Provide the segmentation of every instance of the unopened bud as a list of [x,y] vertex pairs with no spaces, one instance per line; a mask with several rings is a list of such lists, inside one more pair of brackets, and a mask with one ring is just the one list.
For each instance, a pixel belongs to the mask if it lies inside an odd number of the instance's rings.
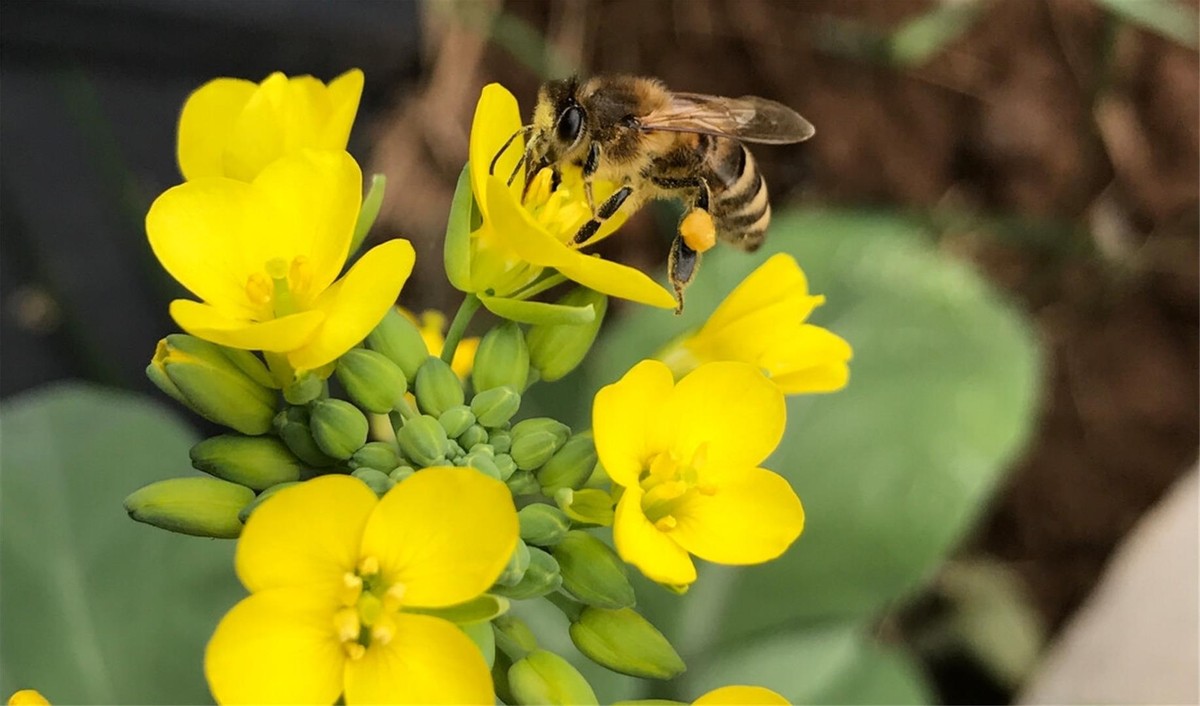
[[393,307],[387,313],[376,328],[367,336],[365,343],[368,348],[382,354],[401,368],[407,380],[413,380],[418,370],[430,354],[417,326]]
[[599,526],[612,526],[614,515],[614,501],[612,495],[605,490],[591,488],[578,490],[573,490],[569,488],[561,488],[552,495],[560,509],[572,520],[578,523]]
[[238,515],[239,521],[245,524],[252,513],[267,499],[273,496],[281,490],[298,485],[300,482],[285,482],[269,487],[257,495],[254,500],[241,510]]
[[594,705],[599,703],[588,682],[571,664],[557,654],[537,648],[513,664],[508,673],[509,690],[518,703],[524,706],[546,704],[567,706]]
[[358,449],[347,462],[352,471],[361,468],[371,468],[383,471],[389,471],[400,464],[400,458],[394,446],[387,442],[376,441],[367,443]]
[[592,347],[606,312],[608,299],[604,294],[579,286],[558,300],[557,304],[575,307],[591,305],[595,312],[595,317],[587,323],[574,325],[564,324],[541,324],[532,326],[527,333],[527,339],[531,363],[542,379],[549,382],[560,379],[577,367]]
[[463,458],[463,465],[472,467],[497,480],[502,480],[500,472],[492,456],[481,452],[472,452]]
[[519,540],[510,558],[508,563],[495,583],[501,586],[514,586],[522,579],[530,562],[530,549],[524,542]]
[[395,485],[394,481],[390,479],[389,475],[374,468],[361,468],[352,472],[351,475],[360,480],[379,496],[383,495]]
[[682,674],[686,669],[685,664],[667,639],[646,619],[631,608],[608,610],[589,606],[585,608],[569,628],[570,637],[578,649],[591,660],[611,670],[631,676],[667,680]]
[[597,457],[591,432],[584,432],[573,436],[536,472],[544,494],[552,497],[559,488],[577,489],[582,487],[595,468]]
[[566,591],[580,601],[588,605],[610,609],[632,607],[636,600],[634,591],[627,577],[625,565],[611,548],[597,538],[582,530],[572,530],[551,551],[558,562]]
[[451,408],[463,405],[465,396],[462,384],[449,365],[437,357],[431,356],[420,366],[414,381],[414,393],[418,404],[422,412],[436,417]]
[[444,429],[435,417],[428,415],[422,415],[408,420],[404,424],[397,432],[397,442],[406,457],[422,467],[436,465],[445,458],[449,450],[448,438]]
[[533,471],[547,462],[565,443],[570,434],[569,427],[553,419],[544,417],[524,420],[512,428],[512,447],[510,454],[519,469]]
[[368,421],[361,411],[347,401],[336,399],[323,399],[312,403],[310,411],[310,426],[314,440],[322,451],[329,456],[341,460],[347,460],[366,443],[369,427]]
[[306,407],[288,407],[275,417],[274,424],[276,431],[291,452],[307,465],[318,468],[330,467],[337,461],[323,452],[314,441],[309,423],[311,418]]
[[260,491],[282,482],[298,481],[301,473],[301,463],[280,440],[266,436],[254,437],[231,435],[222,435],[203,440],[191,448],[190,455],[193,467],[216,477]]
[[478,424],[473,424],[458,436],[458,440],[459,444],[470,451],[477,446],[486,444],[488,438],[488,434],[485,428]]
[[125,499],[124,507],[132,519],[174,532],[198,536],[222,538],[236,538],[244,527],[238,518],[239,512],[253,501],[254,493],[249,488],[212,477],[188,477],[170,479],[152,483],[134,492]]
[[519,392],[525,390],[529,369],[529,354],[525,339],[519,326],[514,322],[509,321],[501,324],[489,331],[481,340],[475,356],[472,378],[475,391],[486,391],[497,387],[508,386]]
[[338,361],[335,373],[351,400],[362,409],[375,414],[385,414],[397,408],[402,400],[407,389],[407,378],[399,366],[386,356],[376,351],[362,348],[354,348],[342,355]]
[[395,467],[388,475],[388,477],[395,482],[399,483],[411,476],[416,472],[411,466],[403,465]]
[[276,389],[280,387],[261,358],[250,351],[220,346],[221,351],[231,363],[250,378],[259,384],[267,388]]
[[[441,413],[438,418],[440,423],[446,431],[447,435],[452,439],[456,439],[460,436],[475,423],[475,416],[469,407],[461,404],[450,408]],[[470,445],[466,445],[468,449]]]
[[561,510],[548,504],[536,503],[522,508],[518,513],[521,539],[531,544],[542,546],[552,546],[565,536],[570,527],[570,520]]
[[227,355],[221,346],[184,334],[173,334],[160,341],[147,371],[148,377],[162,390],[204,418],[248,435],[261,435],[270,430],[276,406],[276,392],[241,370]]
[[[528,471],[518,470],[509,475],[505,481],[514,496],[524,496],[536,494],[540,492],[540,487],[532,473]],[[500,462],[498,457],[495,461]],[[496,464],[500,468],[499,463]]]
[[325,391],[325,378],[312,371],[304,371],[299,373],[282,388],[285,401],[292,405],[305,405],[319,398]]
[[490,592],[515,600],[528,600],[546,595],[558,589],[563,584],[557,561],[548,553],[536,547],[528,547],[529,559],[528,565],[520,581],[511,587],[501,586],[494,586]]
[[[517,469],[515,464],[510,455],[503,453],[494,453],[493,460],[500,473],[503,480],[507,481],[513,476]],[[536,479],[529,473],[529,479],[533,484],[534,489],[529,492],[537,492],[538,487],[536,484]],[[526,481],[519,481],[523,483]]]
[[488,442],[498,454],[506,454],[510,452],[512,440],[511,431],[504,429],[497,429],[490,432],[488,438]]
[[479,424],[488,427],[499,427],[507,423],[520,408],[521,396],[514,388],[506,386],[499,386],[476,394],[471,402],[471,408]]

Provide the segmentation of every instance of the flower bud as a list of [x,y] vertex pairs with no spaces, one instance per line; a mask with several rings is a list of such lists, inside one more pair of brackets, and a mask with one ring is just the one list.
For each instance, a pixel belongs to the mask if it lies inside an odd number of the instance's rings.
[[238,514],[239,521],[245,524],[250,516],[266,499],[271,497],[278,492],[284,489],[298,485],[299,481],[295,482],[285,482],[274,485],[264,490],[255,497],[254,500],[241,510]]
[[407,389],[407,377],[397,364],[381,353],[363,348],[354,348],[341,356],[337,363],[336,376],[353,402],[366,411],[377,414],[385,414],[397,408]]
[[[513,476],[517,469],[510,455],[502,453],[498,453],[493,456],[493,460],[497,467],[501,475],[502,480],[508,481]],[[530,473],[529,479],[533,484],[534,489],[530,492],[537,492],[536,480]]]
[[203,537],[236,538],[244,526],[238,518],[239,512],[254,500],[254,492],[241,485],[210,477],[187,477],[170,479],[152,483],[130,494],[124,501],[124,506],[131,519],[175,532]]
[[388,475],[390,479],[397,483],[401,482],[414,474],[416,470],[411,467],[412,466],[402,465],[393,469]]
[[289,404],[298,406],[306,405],[322,396],[325,392],[325,378],[312,371],[304,371],[299,373],[283,387],[284,398]]
[[530,549],[523,541],[518,540],[517,545],[512,554],[507,565],[495,583],[501,586],[514,586],[522,579],[530,562]]
[[565,536],[570,527],[570,521],[562,511],[551,505],[540,503],[535,503],[522,508],[518,513],[521,539],[532,544],[542,546],[552,546]]
[[379,496],[383,495],[395,485],[395,482],[391,480],[388,474],[373,468],[368,468],[364,467],[356,470],[351,473],[352,476],[360,480]]
[[[486,445],[488,438],[488,434],[485,428],[478,424],[473,424],[458,436],[458,441],[460,445],[469,450],[473,450],[478,445]],[[489,450],[492,449],[488,446]]]
[[626,567],[613,550],[597,538],[582,530],[572,530],[553,548],[552,553],[559,565],[565,590],[580,601],[588,605],[610,609],[632,607],[635,603],[635,594],[626,574]]
[[185,334],[173,334],[160,341],[147,371],[148,377],[162,390],[204,418],[248,435],[262,435],[270,429],[276,406],[276,393],[244,372],[225,354],[222,347]]
[[347,460],[366,443],[369,427],[368,421],[361,411],[347,401],[336,399],[323,399],[315,402],[311,405],[309,425],[318,447],[328,456],[341,460]]
[[[533,474],[528,471],[517,470],[509,475],[505,481],[514,496],[533,495],[539,493],[540,489]],[[504,471],[499,464],[500,459],[496,458],[497,466],[503,474]]]
[[488,438],[488,442],[493,448],[497,454],[508,454],[511,449],[511,431],[503,429],[497,429],[490,432]]
[[262,386],[277,390],[280,386],[276,381],[262,359],[250,351],[220,346],[221,351],[231,363],[250,378]]
[[445,431],[435,417],[428,415],[422,415],[408,420],[404,424],[397,432],[397,441],[403,454],[421,467],[432,466],[444,461],[449,449],[448,439]]
[[537,477],[545,495],[552,497],[559,488],[579,489],[587,481],[595,467],[597,459],[594,443],[590,432],[582,432],[571,437],[537,472]]
[[400,457],[392,444],[387,442],[375,441],[366,443],[353,454],[348,463],[349,467],[353,470],[361,468],[371,468],[383,471],[389,471],[400,464]]
[[476,418],[478,423],[486,427],[499,427],[507,423],[519,409],[522,397],[512,387],[500,386],[476,394],[471,402],[471,408]]
[[288,407],[275,416],[274,424],[276,431],[292,453],[307,465],[317,468],[329,467],[335,464],[337,460],[327,455],[319,448],[314,439],[309,424],[311,418],[306,407]]
[[523,705],[547,704],[556,705],[598,705],[597,698],[585,678],[568,662],[557,654],[541,649],[535,649],[512,665],[508,673],[508,687],[517,703]]
[[474,389],[480,392],[503,386],[509,386],[519,393],[525,389],[529,370],[529,354],[525,339],[519,326],[514,322],[508,321],[490,330],[482,339],[476,352],[472,377]]
[[614,518],[614,500],[610,492],[606,490],[590,488],[575,490],[568,488],[561,488],[552,495],[558,507],[574,522],[587,525],[602,526],[611,526]]
[[686,669],[685,664],[667,639],[646,619],[631,608],[608,610],[589,606],[585,608],[569,628],[570,637],[578,649],[591,660],[611,670],[631,676],[667,680],[682,674]]
[[543,417],[524,420],[512,428],[512,447],[510,454],[519,469],[532,471],[542,466],[564,445],[570,434],[569,427],[553,419]]
[[[438,418],[439,422],[443,427],[450,438],[456,439],[460,436],[475,423],[475,416],[469,407],[461,404],[450,408],[441,413]],[[470,445],[466,445],[468,449]]]
[[537,649],[538,644],[535,635],[525,622],[511,613],[507,613],[496,617],[493,622],[497,635],[497,643],[508,647],[503,651],[520,654],[524,654]]
[[490,592],[515,600],[528,600],[546,595],[558,589],[562,585],[562,580],[557,562],[550,554],[536,547],[528,547],[529,557],[528,565],[520,582],[510,587],[500,586],[494,586]]
[[365,343],[368,348],[384,355],[401,369],[407,380],[413,380],[418,370],[430,354],[417,326],[393,306],[373,331],[367,336]]
[[480,452],[472,452],[463,458],[463,465],[472,467],[497,480],[502,480],[500,472],[494,461],[493,457],[487,454]]
[[608,299],[605,295],[585,287],[578,287],[560,299],[557,304],[575,307],[592,305],[596,316],[586,324],[540,324],[532,326],[526,334],[531,364],[543,380],[550,382],[560,379],[573,370],[582,362],[594,342],[606,312]]
[[193,467],[216,477],[260,491],[279,483],[299,480],[302,468],[300,462],[280,440],[269,437],[252,437],[233,435],[220,435],[200,442],[191,448],[190,455]]
[[447,410],[464,404],[465,396],[462,384],[449,365],[437,357],[429,356],[419,369],[414,380],[414,393],[418,404],[422,412],[437,417]]

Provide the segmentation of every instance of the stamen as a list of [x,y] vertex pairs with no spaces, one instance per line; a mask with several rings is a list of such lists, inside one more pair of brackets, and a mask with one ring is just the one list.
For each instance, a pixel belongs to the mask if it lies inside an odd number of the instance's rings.
[[357,640],[361,630],[358,612],[355,608],[344,608],[335,612],[333,620],[334,624],[334,629],[339,641],[344,642]]
[[395,621],[389,616],[381,616],[380,621],[372,627],[371,634],[371,644],[387,645],[395,635],[396,630]]
[[358,642],[343,642],[342,646],[345,653],[348,658],[353,661],[361,659],[365,655],[366,647]]
[[292,260],[288,275],[291,292],[305,292],[310,289],[313,277],[313,268],[310,260],[307,256],[301,255],[296,257]]
[[348,606],[353,606],[358,600],[362,592],[363,584],[362,578],[355,574],[347,571],[343,576],[343,589],[340,596],[342,604]]
[[383,604],[384,610],[390,612],[398,610],[401,607],[403,598],[406,593],[406,586],[402,583],[395,583],[386,590],[383,599]]
[[676,518],[670,515],[667,515],[654,522],[654,526],[660,531],[666,532],[674,529],[678,525]]
[[367,577],[375,575],[379,573],[379,562],[377,558],[373,556],[368,556],[361,559],[358,566],[358,572],[359,576]]
[[260,306],[264,306],[271,303],[274,290],[274,284],[270,278],[260,272],[255,272],[248,277],[245,288],[248,299],[253,303]]

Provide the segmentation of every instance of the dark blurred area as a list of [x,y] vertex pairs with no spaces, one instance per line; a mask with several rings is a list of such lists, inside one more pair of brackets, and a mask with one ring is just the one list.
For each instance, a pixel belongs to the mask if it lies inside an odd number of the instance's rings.
[[[148,392],[142,371],[159,337],[173,330],[164,304],[177,293],[146,248],[141,219],[153,197],[180,180],[173,160],[175,119],[186,94],[213,76],[260,78],[275,70],[328,79],[355,65],[368,79],[351,150],[367,170],[388,175],[388,195],[374,237],[407,236],[417,247],[419,260],[440,262],[440,242],[455,181],[466,157],[471,112],[482,85],[499,80],[529,108],[541,79],[571,72],[652,74],[682,92],[764,96],[793,106],[817,126],[817,137],[805,144],[756,151],[776,203],[904,210],[927,222],[948,256],[971,261],[1026,311],[1038,329],[1047,361],[1043,413],[1033,445],[964,555],[989,556],[1016,570],[1049,628],[1058,629],[1088,596],[1117,542],[1197,456],[1198,412],[1200,69],[1195,48],[1093,0],[653,0],[451,0],[425,3],[373,1],[6,0],[0,7],[0,287],[2,291],[0,396],[70,376]],[[946,702],[971,703],[1012,698],[964,655],[950,652],[928,662]],[[648,268],[665,263],[669,237],[650,208],[605,245],[609,256]],[[437,267],[415,272],[403,302],[414,308],[450,306],[453,299]],[[937,595],[912,610],[937,613]]]

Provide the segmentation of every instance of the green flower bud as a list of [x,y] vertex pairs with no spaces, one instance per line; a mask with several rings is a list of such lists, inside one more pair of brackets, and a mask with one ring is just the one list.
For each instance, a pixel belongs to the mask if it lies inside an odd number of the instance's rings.
[[552,496],[560,488],[580,489],[595,468],[597,457],[591,432],[584,432],[573,436],[537,471],[537,476],[545,495]]
[[524,542],[519,540],[515,549],[505,569],[497,579],[496,584],[502,586],[514,586],[522,579],[530,562],[530,549]]
[[509,386],[519,393],[525,389],[529,370],[529,354],[525,339],[519,326],[515,322],[507,321],[489,331],[481,340],[475,356],[472,377],[474,389],[480,392],[503,386]]
[[280,440],[269,437],[252,437],[232,435],[221,435],[199,442],[189,451],[193,467],[216,477],[260,491],[279,483],[299,480],[301,473],[301,463]]
[[244,372],[226,355],[222,347],[185,334],[174,334],[160,340],[147,372],[148,377],[162,390],[204,418],[248,435],[261,435],[270,430],[277,402],[275,392]]
[[552,546],[565,536],[570,527],[570,521],[562,511],[555,507],[547,504],[538,503],[526,506],[518,512],[521,539],[529,543],[541,546]]
[[279,385],[270,372],[263,360],[250,351],[220,346],[221,351],[231,363],[250,378],[262,386],[273,389],[279,389]]
[[645,618],[630,608],[608,610],[587,606],[569,628],[570,637],[578,649],[591,660],[611,670],[631,676],[667,680],[682,674],[686,669],[685,664],[667,639]]
[[568,662],[557,654],[541,649],[535,649],[512,665],[508,673],[508,687],[517,703],[523,705],[597,705],[598,701],[591,687],[583,676]]
[[569,427],[553,419],[543,417],[524,420],[512,428],[512,446],[510,454],[519,469],[532,471],[546,463],[565,443],[570,434]]
[[337,362],[335,373],[350,398],[356,405],[369,412],[377,414],[386,414],[399,406],[407,389],[407,378],[398,365],[386,356],[376,351],[360,348],[354,348],[344,354]]
[[394,486],[395,482],[391,480],[388,474],[373,468],[361,468],[352,472],[351,475],[360,480],[379,496],[382,496]]
[[597,538],[582,530],[572,530],[553,548],[552,553],[559,564],[563,579],[563,586],[569,594],[585,604],[602,608],[613,609],[632,607],[636,600],[634,591],[627,577],[625,565],[611,548]]
[[321,397],[326,391],[325,379],[309,370],[297,375],[282,388],[285,401],[292,405],[305,405]]
[[463,458],[464,465],[472,467],[497,480],[502,480],[500,472],[496,465],[492,456],[481,452],[472,452]]
[[415,468],[405,465],[395,467],[388,475],[388,477],[395,482],[399,483],[406,479],[415,473]]
[[[514,496],[534,495],[540,492],[540,487],[537,483],[536,479],[531,472],[518,470],[510,474],[505,481]],[[499,465],[499,458],[496,459],[498,469],[503,474],[504,470]]]
[[[515,464],[510,455],[502,453],[498,453],[493,456],[493,460],[501,475],[501,479],[507,481],[513,476],[517,469]],[[536,479],[530,474],[529,479],[533,484],[533,490],[529,492],[537,492]],[[520,480],[524,487],[526,481]]]
[[400,465],[400,458],[394,446],[387,442],[375,441],[366,443],[353,454],[348,463],[349,467],[353,470],[361,468],[372,468],[383,471],[387,471]]
[[503,650],[506,654],[516,654],[523,655],[537,648],[538,644],[535,635],[525,622],[511,613],[507,613],[496,617],[492,622],[495,630],[498,645],[502,646]]
[[438,419],[450,438],[457,439],[475,424],[475,416],[469,407],[464,405],[459,405],[448,409],[441,414]]
[[433,466],[443,461],[449,450],[448,438],[445,431],[436,418],[429,415],[422,415],[408,420],[397,432],[397,442],[406,457],[423,467]]
[[274,424],[276,431],[292,453],[308,466],[323,468],[334,465],[337,460],[325,454],[316,444],[309,425],[310,417],[308,410],[302,407],[288,407],[275,416]]
[[589,489],[573,490],[569,488],[560,488],[553,496],[560,509],[572,520],[578,523],[600,526],[611,526],[614,518],[614,501],[612,496],[608,491],[597,489]]
[[462,384],[449,365],[437,357],[429,356],[417,372],[414,383],[414,393],[421,411],[435,417],[452,408],[464,404],[465,395]]
[[490,592],[515,600],[528,600],[546,595],[558,589],[563,584],[557,561],[548,553],[536,547],[528,547],[529,563],[520,582],[510,587],[502,586],[494,586]]
[[369,427],[368,421],[361,411],[347,401],[336,399],[324,399],[312,403],[310,413],[310,426],[314,440],[322,451],[329,456],[341,460],[347,460],[366,443]]
[[258,507],[268,498],[274,495],[279,491],[299,484],[299,482],[285,482],[270,487],[264,490],[255,497],[254,500],[241,510],[238,515],[239,521],[245,524],[252,513]]
[[500,386],[476,394],[471,402],[471,408],[479,424],[488,427],[499,427],[507,423],[520,408],[521,396],[513,387]]
[[488,442],[497,454],[506,454],[510,452],[512,439],[510,430],[497,429],[489,432]]
[[254,493],[249,488],[212,477],[187,477],[159,481],[148,485],[129,495],[124,502],[124,507],[132,519],[174,532],[205,537],[236,538],[244,526],[238,518],[239,512],[254,500]]
[[[472,452],[477,446],[486,445],[488,434],[485,428],[478,424],[473,424],[458,436],[458,444]],[[489,452],[492,447],[488,446]]]
[[407,380],[413,380],[418,370],[430,355],[419,330],[415,324],[393,307],[388,312],[377,327],[367,336],[365,343],[368,348],[384,355],[401,369]]
[[531,364],[543,380],[550,382],[560,379],[577,367],[593,345],[607,309],[608,298],[604,294],[580,286],[561,298],[557,303],[563,305],[577,307],[592,305],[596,315],[589,323],[576,325],[560,324],[541,324],[532,326],[527,333],[527,339]]

